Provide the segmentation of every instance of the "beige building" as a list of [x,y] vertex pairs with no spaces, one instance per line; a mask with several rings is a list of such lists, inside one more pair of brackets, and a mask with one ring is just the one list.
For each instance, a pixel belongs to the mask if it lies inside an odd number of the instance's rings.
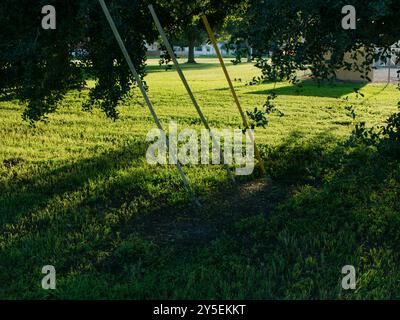
[[[397,71],[400,71],[400,64],[397,57],[396,53],[399,54],[400,52],[400,43],[393,45],[392,49],[395,54],[388,61],[384,61],[378,60],[373,62],[369,66],[371,70],[368,75],[372,82],[400,82],[400,73]],[[364,74],[353,70],[349,70],[341,69],[336,72],[337,79],[342,81],[357,82],[367,82],[367,79],[363,79],[362,77]],[[351,53],[347,53],[345,56],[345,61],[351,63],[356,62],[360,66],[365,60],[362,54],[358,54],[356,59],[356,61]]]
[[[336,73],[337,79],[342,81],[346,81],[361,82],[365,81],[365,82],[369,81],[367,79],[363,79],[363,77],[365,78],[364,72],[360,72],[352,70],[347,70],[343,68],[344,69],[337,70]],[[366,60],[361,53],[356,54],[356,59],[354,59],[354,53],[349,52],[345,54],[344,61],[348,63],[352,63],[361,66]],[[368,76],[373,82],[374,75],[374,72],[373,65],[372,62],[369,66],[371,70]]]

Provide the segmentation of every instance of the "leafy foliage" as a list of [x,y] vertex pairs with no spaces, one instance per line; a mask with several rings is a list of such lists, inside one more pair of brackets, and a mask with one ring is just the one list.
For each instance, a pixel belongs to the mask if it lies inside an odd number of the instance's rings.
[[278,109],[276,107],[273,103],[277,96],[275,93],[271,93],[268,97],[261,110],[256,107],[255,107],[253,111],[248,111],[246,112],[252,123],[251,123],[250,127],[253,129],[256,127],[262,127],[265,129],[268,124],[269,120],[267,117],[273,113],[277,113],[279,117],[283,117],[284,115],[285,114]]
[[235,53],[235,60],[232,60],[233,65],[241,62],[242,58],[246,58],[249,63],[252,59],[251,49],[249,45],[249,31],[251,20],[248,19],[249,1],[243,1],[240,5],[236,7],[234,13],[226,17],[223,27],[224,31],[229,35],[227,44],[227,48]]
[[[360,141],[366,144],[378,146],[384,144],[390,143],[392,147],[396,149],[400,148],[400,100],[398,103],[398,108],[399,112],[393,114],[388,117],[385,122],[385,125],[381,126],[374,127],[367,129],[364,121],[356,123],[355,128],[352,134],[350,141],[354,143],[355,142]],[[353,106],[349,106],[346,108],[350,111],[350,115],[354,121],[356,118],[356,114]],[[400,91],[400,84],[398,87]]]
[[[41,8],[49,2],[43,0],[33,3],[26,0],[19,1],[3,0],[0,5],[0,15],[4,18],[0,32],[0,94],[12,94],[28,105],[22,116],[31,123],[45,119],[47,114],[55,111],[59,102],[63,99],[67,91],[73,89],[82,89],[88,76],[96,79],[96,86],[90,90],[89,98],[83,105],[83,110],[90,110],[94,107],[98,107],[109,117],[114,119],[118,117],[117,104],[129,95],[131,88],[135,86],[135,80],[128,68],[98,2],[91,0],[78,1],[66,0],[55,0],[50,3],[56,8],[57,30],[45,30],[41,29]],[[146,56],[145,41],[152,42],[158,37],[147,7],[150,0],[118,0],[116,1],[106,1],[139,75],[143,78]],[[154,4],[162,24],[172,34],[177,34],[185,29],[189,20],[203,12],[208,14],[212,23],[222,19],[227,13],[229,7],[240,1],[193,0],[189,1],[176,0],[170,1],[158,0]],[[72,53],[86,52],[77,59]]]
[[[3,92],[15,91],[16,97],[28,103],[23,117],[32,122],[45,118],[46,114],[53,112],[68,90],[84,87],[86,75],[94,76],[97,81],[95,88],[91,89],[89,99],[84,105],[84,109],[91,109],[94,105],[99,107],[110,117],[117,118],[118,114],[116,107],[120,99],[126,96],[135,81],[129,71],[97,1],[84,1],[56,0],[51,3],[56,9],[57,30],[42,30],[41,25],[41,8],[49,2],[40,0],[34,3],[25,0],[18,2],[6,0],[0,3],[0,15],[6,18],[0,32],[0,87]],[[155,37],[147,11],[147,1],[135,1],[121,0],[109,3],[109,8],[124,41],[141,76],[144,76],[144,57],[145,51],[144,40],[152,41]],[[72,53],[79,50],[84,50],[88,53],[78,60],[73,57]]]
[[[250,41],[257,59],[257,66],[262,70],[264,78],[268,80],[288,79],[298,70],[310,69],[314,77],[324,79],[334,76],[336,70],[342,68],[362,71],[367,80],[370,62],[378,56],[384,59],[392,54],[390,47],[400,39],[400,26],[397,22],[397,14],[400,9],[400,2],[390,0],[363,0],[347,1],[305,0],[252,0],[248,13],[249,19],[252,23],[249,32]],[[341,12],[342,7],[349,4],[355,5],[357,15],[357,23],[356,30],[344,30],[340,24],[344,16]],[[353,59],[362,56],[365,60],[359,64],[344,61],[345,54],[351,52]],[[375,52],[375,47],[382,48],[379,52]]]

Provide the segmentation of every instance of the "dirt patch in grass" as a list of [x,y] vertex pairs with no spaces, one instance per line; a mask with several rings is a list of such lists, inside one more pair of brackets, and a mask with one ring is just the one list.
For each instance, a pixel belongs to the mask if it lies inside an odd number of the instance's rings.
[[135,233],[160,245],[167,245],[174,244],[180,247],[190,247],[194,245],[201,245],[212,241],[217,238],[219,234],[228,230],[233,223],[241,218],[259,214],[270,215],[278,202],[282,200],[284,194],[281,190],[285,187],[273,182],[267,182],[265,178],[244,182],[238,182],[226,189],[208,195],[200,200],[202,204],[202,209],[195,208],[189,204],[182,204],[177,205],[173,208],[166,208],[140,215],[129,226],[124,232]]

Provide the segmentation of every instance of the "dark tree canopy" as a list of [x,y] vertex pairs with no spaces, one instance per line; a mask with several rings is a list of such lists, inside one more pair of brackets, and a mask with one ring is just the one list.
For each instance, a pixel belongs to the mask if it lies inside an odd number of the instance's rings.
[[[115,119],[118,115],[117,106],[121,99],[127,96],[135,81],[128,69],[107,22],[98,1],[92,0],[77,1],[73,0],[30,1],[24,0],[19,1],[3,0],[0,4],[0,14],[3,18],[0,33],[0,94],[13,94],[28,105],[22,117],[32,123],[45,118],[47,113],[54,112],[68,90],[83,87],[86,77],[91,76],[96,79],[96,86],[90,90],[88,101],[83,105],[83,109],[90,109],[94,106],[101,108],[108,116]],[[148,9],[148,4],[153,3],[162,23],[170,34],[182,32],[186,22],[194,16],[203,12],[209,15],[212,22],[223,20],[228,11],[227,8],[234,6],[237,1],[228,1],[204,0],[200,1],[168,0],[107,0],[107,4],[139,74],[143,77],[146,57],[145,41],[152,43],[158,36]],[[44,15],[40,12],[45,5],[55,6],[57,26],[55,30],[43,30],[40,24]],[[73,57],[72,52],[83,52],[79,60]]]
[[[400,40],[400,24],[397,19],[400,11],[400,0],[395,0],[250,0],[248,18],[251,22],[249,32],[251,44],[255,50],[255,55],[258,59],[258,66],[263,70],[266,77],[286,78],[288,75],[292,75],[294,70],[309,67],[316,77],[325,78],[341,67],[352,67],[342,61],[346,52],[358,52],[362,54],[359,49],[363,48],[367,59],[366,66],[372,61],[376,46],[383,49],[380,54],[384,56],[389,52],[384,50]],[[341,23],[343,18],[342,8],[347,5],[352,5],[356,8],[357,22],[355,30],[344,30]],[[272,51],[272,64],[268,64],[266,59],[262,59],[263,55]],[[356,69],[364,66],[351,66]],[[328,54],[331,59],[326,59]]]
[[[0,3],[0,15],[5,18],[0,33],[0,87],[3,91],[14,90],[17,98],[27,102],[27,107],[22,117],[34,121],[40,120],[48,113],[53,111],[68,89],[79,88],[84,84],[85,71],[97,78],[96,87],[90,91],[90,99],[85,105],[85,109],[97,104],[109,117],[117,117],[116,106],[119,100],[126,95],[134,81],[116,44],[98,1],[81,1],[63,0],[30,2],[26,0],[18,1],[5,0]],[[148,16],[147,1],[120,0],[109,2],[109,6],[121,34],[141,75],[143,75],[145,49],[143,40],[152,41],[156,36]],[[44,30],[41,26],[41,8],[48,3],[56,7],[56,30]],[[79,61],[73,59],[72,52],[80,48],[88,53]]]
[[236,53],[236,59],[233,63],[240,63],[242,58],[246,57],[249,63],[252,59],[251,49],[249,45],[249,32],[252,22],[249,18],[248,12],[249,8],[249,2],[250,1],[246,0],[236,7],[236,11],[230,15],[226,17],[223,27],[224,31],[229,35],[228,45],[230,49]]

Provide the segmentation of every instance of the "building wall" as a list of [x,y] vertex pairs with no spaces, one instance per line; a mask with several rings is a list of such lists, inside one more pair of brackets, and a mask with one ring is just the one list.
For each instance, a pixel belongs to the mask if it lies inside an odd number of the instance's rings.
[[[399,43],[393,45],[392,48],[393,51],[391,59],[389,59],[385,61],[379,60],[375,61],[374,66],[378,68],[381,67],[400,67],[400,62],[398,59],[398,58],[400,54],[400,42],[397,42]],[[379,52],[378,48],[377,50],[376,49],[377,53]]]
[[[399,71],[400,65],[399,61],[397,61],[397,58],[394,54],[391,59],[387,61],[382,61],[378,60],[373,62],[370,66],[372,70],[369,75],[369,78],[374,82],[398,82],[399,80],[397,71]],[[368,81],[361,78],[361,73],[354,71],[343,70],[339,70],[337,73],[337,79],[345,81],[362,81],[360,82]],[[397,53],[400,51],[400,42],[393,45],[393,50]],[[352,61],[351,54],[347,53],[345,56],[345,61],[350,62]],[[366,60],[360,55],[358,55],[357,63],[360,64]]]
[[149,55],[160,55],[159,44],[155,42],[156,43],[148,44],[146,42],[145,46],[147,50],[146,54]]
[[[216,51],[212,45],[204,44],[203,45],[196,47],[195,48],[195,57],[211,55],[216,55]],[[147,52],[148,55],[159,55],[160,53],[159,49],[159,44],[158,43],[154,43],[152,44],[146,44]],[[181,48],[183,47],[174,46],[174,50],[177,55],[186,57],[188,54],[189,48],[188,50],[188,47]],[[223,42],[219,42],[218,45],[223,56],[229,54],[229,51],[225,50],[225,43]]]
[[[367,82],[367,80],[360,77],[365,74],[357,71],[351,70],[339,69],[341,70],[337,70],[336,75],[338,80],[356,82]],[[349,63],[354,63],[356,62],[359,66],[360,65],[366,60],[359,53],[357,56],[357,60],[356,58],[355,62],[351,56],[353,54],[349,52],[345,54],[344,60]],[[374,73],[373,66],[374,65],[370,64],[371,70],[368,76],[373,82],[374,77]]]
[[[195,48],[195,56],[200,57],[198,56],[216,55],[216,51],[212,45],[204,44],[203,45],[196,47]],[[187,56],[189,51],[188,47],[180,48],[182,47],[174,46],[174,50],[178,56]],[[225,43],[219,41],[218,46],[220,49],[222,55],[226,55],[230,53],[228,51],[224,49]]]

